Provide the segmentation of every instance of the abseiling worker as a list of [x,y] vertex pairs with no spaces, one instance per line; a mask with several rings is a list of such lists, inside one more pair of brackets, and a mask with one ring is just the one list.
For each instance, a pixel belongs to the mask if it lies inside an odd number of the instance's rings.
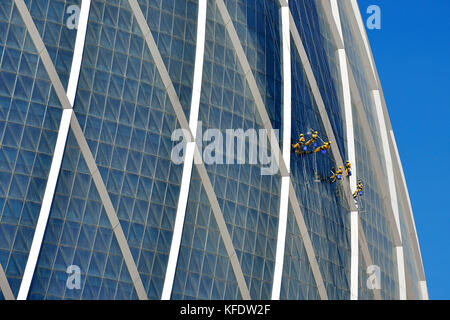
[[306,146],[310,146],[310,145],[314,144],[318,137],[318,133],[317,131],[313,131],[313,132],[310,139],[305,143]]
[[340,166],[337,171],[335,171],[333,166],[332,171],[333,175],[329,178],[331,179],[331,183],[337,182],[335,181],[337,180],[341,180],[342,175],[343,171],[343,167],[341,166]]
[[306,151],[305,142],[306,140],[303,133],[302,132],[299,136],[299,140],[296,144],[292,145],[292,148],[297,152],[295,153],[299,154],[303,151]]
[[327,142],[324,142],[322,146],[317,147],[314,151],[314,153],[316,153],[320,151],[323,151],[321,152],[325,153],[325,151],[331,149],[331,141]]
[[351,176],[352,174],[351,169],[351,165],[350,161],[346,161],[345,166],[345,170],[346,176]]
[[353,194],[353,196],[355,199],[359,196],[362,196],[363,194],[363,188],[364,188],[363,184],[361,180],[359,180],[358,179],[357,188]]

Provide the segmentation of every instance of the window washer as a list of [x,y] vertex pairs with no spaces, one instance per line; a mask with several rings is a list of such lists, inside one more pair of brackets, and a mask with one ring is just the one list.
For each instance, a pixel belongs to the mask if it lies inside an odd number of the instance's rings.
[[318,137],[318,133],[317,131],[313,131],[313,132],[310,139],[305,143],[305,147],[306,145],[307,147],[313,144],[314,144]]
[[343,171],[343,167],[341,165],[336,172],[334,166],[331,170],[333,174],[330,178],[332,183],[336,182],[336,180],[341,180],[342,175]]
[[327,142],[324,142],[322,146],[317,147],[314,151],[314,153],[320,152],[321,150],[324,155],[326,151],[327,150],[331,149],[331,141]]
[[299,154],[303,151],[306,151],[307,147],[305,145],[306,140],[303,133],[302,132],[299,136],[299,140],[296,144],[292,145],[292,148],[297,152],[295,153]]
[[351,164],[350,161],[346,161],[345,166],[345,172],[347,177],[351,176],[352,174],[351,168]]
[[363,188],[364,188],[363,184],[361,180],[358,180],[357,187],[357,188],[353,194],[354,199],[355,199],[359,196],[362,196],[363,194]]

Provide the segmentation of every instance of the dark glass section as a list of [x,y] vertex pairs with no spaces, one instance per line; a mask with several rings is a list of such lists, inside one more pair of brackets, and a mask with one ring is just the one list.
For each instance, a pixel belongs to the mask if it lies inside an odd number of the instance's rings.
[[193,167],[192,176],[184,225],[182,239],[173,286],[172,299],[178,300],[183,299],[207,299],[216,300],[241,299],[240,293],[232,267],[221,236],[202,183],[198,174],[196,167]]
[[139,3],[166,66],[187,118],[189,119],[195,62],[198,6],[198,0],[138,0]]
[[280,299],[287,300],[319,300],[320,298],[307,255],[304,246],[303,242],[294,213],[291,206],[289,204],[285,250],[285,254],[283,268],[283,274]]
[[[350,233],[349,210],[344,198],[343,186],[340,181],[331,184],[331,168],[337,166],[331,152],[327,150],[326,154],[318,153],[296,155],[296,153],[291,153],[291,177],[301,209],[305,219],[328,295],[329,299],[349,299],[350,263]],[[308,139],[307,133],[316,130],[320,133],[323,140],[327,141],[321,120],[297,52],[293,48],[292,60],[292,138],[298,140],[298,134],[303,132]],[[318,139],[317,144],[323,143]],[[341,179],[347,179],[344,175]]]
[[178,128],[177,119],[141,31],[128,5],[128,1],[109,1],[93,0],[92,4],[87,32],[85,49],[74,109],[101,174],[135,260],[145,288],[150,299],[160,299],[170,247],[183,167],[171,162],[171,151],[175,144],[171,139],[172,132]]
[[[273,128],[281,129],[282,105],[282,67],[281,50],[282,46],[281,39],[281,18],[278,0],[254,0],[246,1],[224,0],[241,44],[243,48],[255,79]],[[217,42],[216,44],[218,55],[214,57],[217,59],[223,58],[222,49]],[[282,130],[280,130],[280,142],[282,139]]]
[[29,0],[25,2],[36,27],[44,43],[64,87],[66,89],[69,79],[76,36],[77,32],[76,23],[80,7],[79,4],[80,1],[74,0],[62,1],[64,0]]
[[[36,269],[30,289],[29,299],[81,299],[85,300],[102,299],[129,299],[136,298],[133,285],[111,226],[86,164],[73,134],[70,132],[51,210]],[[74,288],[66,283],[73,283],[69,277],[75,274],[69,270],[69,266],[77,266],[80,271],[80,288]]]
[[14,295],[17,295],[25,267],[41,205],[55,145],[61,114],[61,108],[46,73],[20,15],[12,1],[6,0],[0,3],[0,147],[0,262],[5,271]]
[[[341,95],[341,84],[339,68],[339,62],[329,25],[319,2],[307,0],[289,1],[290,9],[304,47],[307,54],[318,86],[336,139],[337,144],[341,153],[341,157],[346,161],[347,155],[346,150],[345,121],[344,110]],[[294,42],[291,50],[296,51]]]

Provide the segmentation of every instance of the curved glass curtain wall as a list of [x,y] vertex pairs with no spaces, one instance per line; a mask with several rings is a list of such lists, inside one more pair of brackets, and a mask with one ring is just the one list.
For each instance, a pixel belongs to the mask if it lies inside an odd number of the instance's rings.
[[[176,92],[187,118],[189,120],[195,62],[198,6],[198,0],[138,0],[138,2],[150,29],[168,71]],[[151,91],[151,88],[142,88],[147,90]]]
[[[86,164],[73,134],[70,131],[49,218],[28,298],[37,300],[50,299],[137,299],[136,293],[111,226]],[[72,265],[80,267],[81,283],[80,290],[69,290],[65,284],[68,278],[67,268]]]
[[[390,233],[389,222],[387,218],[388,210],[386,206],[390,204],[380,195],[384,191],[378,188],[387,188],[386,169],[383,152],[381,146],[381,136],[377,121],[377,116],[374,103],[362,62],[361,52],[355,41],[361,37],[353,32],[350,22],[351,17],[347,15],[343,1],[339,1],[339,8],[346,52],[362,102],[363,110],[359,110],[353,105],[353,116],[354,130],[358,177],[363,180],[365,187],[362,206],[361,222],[365,233],[373,263],[381,268],[381,293],[382,299],[395,299],[398,295],[398,277],[395,251],[393,247],[393,237]],[[369,124],[370,135],[366,128],[361,128],[360,116],[365,116]],[[367,141],[372,135],[376,150],[368,150]],[[382,173],[374,173],[374,164],[371,160],[379,161]],[[364,281],[362,286],[366,285]]]
[[[205,164],[209,176],[213,185],[238,257],[252,299],[270,299],[273,276],[278,220],[280,185],[280,175],[261,176],[261,164],[248,164],[248,149],[246,148],[246,164]],[[262,129],[263,127],[251,94],[219,12],[214,1],[209,1],[207,17],[205,57],[199,120],[203,125],[203,130],[212,129],[219,129],[225,140],[227,129]],[[249,63],[260,74],[258,78],[270,79],[275,65],[263,60],[267,41],[261,42],[262,36],[253,33],[257,32],[246,26],[247,19],[256,19],[256,14],[261,20],[257,23],[274,24],[273,28],[279,29],[279,14],[274,2],[268,1],[250,8],[248,3],[236,2],[235,8],[227,1],[232,19],[236,20],[238,15],[242,19],[237,22],[240,35],[245,34],[240,40],[250,53]],[[272,89],[261,90],[262,94],[269,95]],[[251,141],[247,146],[252,147],[257,141]],[[186,224],[182,237],[188,233]],[[194,195],[191,182],[190,198]],[[209,142],[203,142],[203,149],[207,146]],[[271,50],[280,51],[279,47]],[[271,99],[266,96],[266,102]],[[255,67],[257,62],[262,64]],[[259,147],[263,147],[259,141]]]
[[[307,0],[289,1],[290,9],[305,50],[307,54],[317,83],[336,139],[335,143],[338,145],[343,161],[347,161],[345,129],[345,119],[342,101],[339,67],[339,61],[336,52],[336,48],[332,39],[332,35],[328,23],[321,6],[318,2]],[[291,47],[296,51],[294,42]],[[296,132],[295,137],[296,139],[300,132]]]
[[232,21],[256,81],[273,128],[280,129],[280,142],[282,139],[282,130],[281,118],[283,113],[282,108],[282,68],[283,62],[281,58],[281,21],[280,10],[278,0],[254,0],[248,1],[224,0]]
[[[374,103],[364,66],[360,50],[358,45],[355,41],[358,39],[362,40],[359,34],[355,34],[352,29],[350,21],[351,17],[348,16],[346,11],[344,1],[339,0],[339,10],[344,41],[347,56],[349,65],[354,76],[355,82],[360,94],[365,114],[367,118],[372,136],[376,137],[380,137],[379,127],[377,121],[377,116]],[[376,153],[380,163],[385,177],[387,173],[380,140],[375,138]]]
[[[381,274],[381,295],[382,299],[397,299],[399,294],[397,265],[395,248],[393,246],[394,242],[389,225],[389,220],[387,219],[388,209],[386,206],[390,205],[381,194],[383,192],[380,188],[385,185],[382,179],[383,177],[374,172],[374,165],[371,159],[371,153],[375,150],[369,150],[367,146],[367,140],[368,132],[364,133],[361,127],[359,111],[353,106],[356,158],[357,160],[358,179],[362,180],[364,184],[364,194],[360,199],[360,204],[359,213],[373,263],[380,268]],[[365,282],[361,285],[365,286]]]
[[[362,54],[357,48],[354,41],[360,37],[353,33],[345,11],[342,6],[343,4],[342,0],[338,0],[341,2],[340,11],[341,16],[347,17],[343,20],[342,26],[350,65],[354,74],[357,85],[363,101],[364,111],[368,120],[372,136],[379,137],[379,128],[376,119],[376,112],[373,103],[373,99],[370,94],[370,90],[364,72],[361,55]],[[412,250],[412,241],[416,241],[410,238],[406,224],[406,219],[408,219],[408,211],[404,208],[402,203],[399,198],[398,204],[399,208],[400,221],[405,261],[405,265],[409,272],[411,278],[406,280],[412,287],[415,298],[421,298],[418,278],[418,268],[416,264]],[[381,150],[381,143],[379,139],[375,139],[376,153],[380,162],[383,172],[386,177],[386,167]],[[401,188],[397,186],[397,192],[401,192]]]
[[182,239],[173,286],[171,299],[177,300],[188,299],[196,299],[201,300],[208,299],[215,300],[242,299],[231,264],[218,228],[202,183],[194,165],[191,180]]
[[[170,161],[171,134],[179,125],[141,31],[126,0],[92,0],[81,72],[74,109],[114,206],[149,298],[160,299],[170,247],[183,167]],[[40,209],[61,116],[61,106],[20,16],[12,0],[3,0],[0,6],[0,58],[0,179],[5,182],[0,187],[0,260],[15,296],[19,289]],[[70,131],[46,232],[29,295],[29,299],[138,299],[116,239],[96,189],[74,136]],[[260,176],[261,164],[211,164],[206,167],[229,231],[252,299],[270,299],[277,237],[280,190],[280,175]],[[329,299],[349,299],[350,255],[348,211],[340,185],[314,181],[328,178],[335,159],[328,153],[324,155],[291,156],[292,181],[305,219]],[[381,269],[382,299],[394,299],[399,296],[395,252],[383,202],[365,139],[373,135],[376,148],[375,158],[386,173],[375,109],[358,49],[343,2],[339,0],[342,25],[347,54],[362,99],[364,111],[353,108],[358,172],[366,186],[361,217],[372,259]],[[241,299],[235,276],[197,170],[193,168],[185,222],[171,299]],[[214,1],[208,2],[204,69],[199,119],[205,129],[219,129],[225,138],[227,129],[263,129],[262,124],[234,49]],[[278,0],[224,0],[251,68],[273,127],[282,130],[283,99],[282,94],[281,25]],[[186,115],[189,119],[195,56],[198,0],[138,0]],[[320,6],[313,1],[290,1],[290,8],[315,75],[342,157],[346,160],[345,128],[338,63],[328,24]],[[26,4],[65,88],[68,82],[77,30],[68,28],[69,6],[80,4],[74,0],[28,0]],[[281,299],[320,299],[292,209],[289,204],[286,244]],[[292,140],[311,129],[319,130],[323,139],[327,138],[294,44],[292,42]],[[406,222],[407,210],[399,203],[407,276],[415,298],[420,298],[418,271]],[[82,278],[81,290],[66,289],[67,269],[70,265],[80,266]],[[359,293],[361,299],[373,299],[373,293],[366,286],[366,267],[360,251]],[[363,132],[356,112],[365,112],[371,132]]]
[[[15,296],[18,292],[29,252],[41,205],[55,145],[61,116],[61,107],[44,68],[18,11],[11,0],[4,0],[0,4],[0,73],[0,178],[2,182],[0,189],[0,262],[5,270],[7,278]],[[45,26],[45,28],[60,30],[60,13],[56,8],[48,18],[53,27]],[[70,50],[73,37],[69,32],[62,32],[65,40],[54,40],[64,48]],[[59,68],[60,73],[68,70]]]
[[[343,190],[340,183],[330,184],[331,168],[337,165],[329,150],[325,155],[321,153],[304,155],[291,154],[291,177],[310,235],[325,285],[329,299],[349,299],[350,263],[350,239],[349,210],[345,202]],[[325,132],[316,105],[314,101],[298,53],[292,43],[292,136],[295,140],[300,132],[306,132],[305,128],[309,129],[313,128],[321,132]],[[326,136],[322,135],[323,140],[327,140]]]
[[[87,140],[118,216],[149,299],[160,299],[166,269],[181,181],[182,167],[171,162],[170,154],[175,143],[171,141],[171,134],[178,126],[177,120],[148,48],[127,1],[110,2],[93,0],[91,4],[84,54],[74,109]],[[196,21],[195,17],[189,16],[192,21],[187,21],[187,3],[184,8],[165,1],[145,9],[153,14],[159,9],[161,32],[154,36],[165,48],[164,54],[181,60],[180,52],[186,52],[186,62],[192,62],[188,57],[184,36],[195,39],[195,34],[186,36],[185,26]],[[93,298],[130,298],[134,292],[124,296],[110,290],[104,294],[100,284],[104,280],[100,277],[93,293]],[[89,234],[90,250],[95,252],[95,231]],[[178,88],[189,85],[189,81],[176,78]],[[166,66],[170,71],[177,62],[166,58]],[[100,259],[99,270],[106,270],[106,258]],[[68,215],[72,210],[70,206],[66,208]],[[73,190],[69,190],[69,196],[73,197]],[[87,277],[91,275],[88,268]]]
[[61,80],[63,87],[67,88],[71,67],[77,29],[68,25],[72,23],[72,9],[74,5],[79,7],[79,1],[73,0],[30,0],[25,2],[35,25],[44,43],[52,61]]
[[291,206],[289,203],[287,226],[286,240],[282,282],[280,295],[280,299],[285,300],[319,300],[320,298],[307,255],[304,246],[302,238]]

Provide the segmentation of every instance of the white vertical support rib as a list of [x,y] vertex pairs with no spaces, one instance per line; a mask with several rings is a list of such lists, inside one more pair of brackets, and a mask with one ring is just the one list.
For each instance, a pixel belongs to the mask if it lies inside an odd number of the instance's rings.
[[[336,53],[338,58],[343,92],[344,111],[345,115],[346,133],[348,160],[351,164],[353,174],[349,180],[351,190],[356,190],[356,178],[357,176],[355,142],[354,137],[353,116],[351,94],[348,72],[347,58],[345,48],[337,0],[331,0],[330,3],[332,11],[332,14],[343,48],[339,48]],[[359,234],[359,220],[358,211],[350,211],[350,229],[351,237],[350,241],[351,247],[350,289],[350,300],[358,300],[358,288],[359,256],[359,248],[358,244]]]
[[[291,137],[291,61],[290,30],[289,9],[288,0],[280,8],[281,13],[282,37],[283,71],[283,140],[282,153],[285,160],[287,172],[290,173]],[[273,284],[272,289],[272,300],[279,300],[280,296],[285,249],[288,209],[289,195],[290,175],[282,177],[279,216],[276,253]]]
[[405,266],[404,259],[403,246],[398,246],[394,249],[396,249],[397,264],[399,283],[399,299],[402,300],[406,300],[407,298],[406,275],[405,277]]
[[[374,99],[377,117],[380,131],[383,150],[387,172],[388,186],[391,200],[391,204],[397,230],[400,240],[402,239],[397,195],[395,183],[394,173],[391,153],[390,150],[388,134],[383,111],[381,98],[379,90],[372,90],[372,98]],[[399,288],[399,296],[400,300],[405,300],[407,297],[406,289],[405,268],[402,241],[396,247]]]
[[[58,135],[47,182],[42,203],[38,220],[24,273],[18,295],[18,300],[26,300],[34,274],[48,220],[58,178],[63,157],[73,111],[72,109],[64,109],[61,118]],[[78,28],[73,55],[73,58],[67,91],[67,95],[71,105],[73,107],[79,76],[84,46],[91,0],[83,0],[80,12]]]
[[[348,160],[352,166],[352,175],[349,180],[351,190],[356,190],[356,180],[357,174],[355,145],[352,108],[351,95],[347,67],[347,59],[345,49],[339,49],[338,53],[341,75],[342,84],[344,93],[344,101],[346,129]],[[358,296],[359,248],[358,244],[359,234],[359,216],[358,211],[350,211],[351,255],[351,266],[350,289],[350,300],[357,300]]]
[[[181,184],[174,229],[169,256],[162,293],[161,300],[170,300],[172,292],[173,284],[179,253],[181,242],[190,185],[193,165],[195,145],[196,141],[187,142],[185,159],[182,176]],[[199,0],[197,27],[197,35],[195,64],[192,95],[190,113],[189,126],[193,136],[195,137],[197,129],[201,92],[203,68],[206,27],[207,0]]]
[[419,281],[419,285],[421,290],[422,299],[424,300],[428,300],[429,298],[427,287],[426,281],[422,280],[424,281]]

